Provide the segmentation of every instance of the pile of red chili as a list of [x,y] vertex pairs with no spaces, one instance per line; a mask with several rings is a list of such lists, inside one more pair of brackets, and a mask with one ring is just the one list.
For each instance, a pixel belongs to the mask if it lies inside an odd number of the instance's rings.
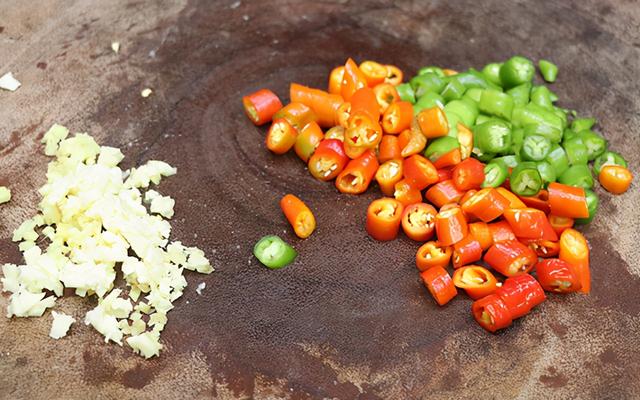
[[[377,241],[395,240],[401,228],[407,237],[422,244],[416,252],[416,266],[425,285],[439,306],[447,303],[462,289],[473,299],[472,314],[479,324],[491,332],[504,328],[545,300],[545,293],[590,292],[589,246],[583,235],[573,228],[574,222],[589,222],[597,208],[597,196],[584,185],[593,184],[587,163],[594,160],[603,186],[612,193],[624,193],[633,179],[621,155],[606,151],[606,141],[590,130],[594,122],[576,117],[570,131],[566,117],[572,113],[552,105],[558,97],[543,86],[531,87],[532,76],[523,57],[515,57],[503,64],[490,64],[481,72],[471,69],[463,73],[435,67],[425,67],[409,83],[404,83],[401,69],[367,60],[358,66],[352,59],[330,72],[328,91],[290,84],[290,103],[284,106],[275,94],[265,88],[243,98],[246,113],[256,126],[271,122],[266,139],[267,149],[280,155],[293,149],[317,180],[332,181],[340,193],[357,194],[365,192],[375,179],[384,196],[368,205],[365,230]],[[307,238],[316,227],[312,212],[296,197],[289,195],[280,204],[299,238]],[[555,81],[556,67],[545,61],[539,64],[546,81]],[[452,265],[453,275],[446,269]]]

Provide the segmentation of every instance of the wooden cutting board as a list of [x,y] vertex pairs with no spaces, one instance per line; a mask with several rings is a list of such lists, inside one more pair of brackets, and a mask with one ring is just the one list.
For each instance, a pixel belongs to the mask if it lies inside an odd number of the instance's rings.
[[[0,92],[0,181],[13,189],[14,201],[0,207],[0,261],[20,263],[20,254],[8,238],[21,221],[34,213],[48,161],[37,141],[54,121],[94,135],[104,144],[123,148],[126,168],[151,159],[163,159],[178,167],[178,175],[163,182],[159,190],[177,199],[173,238],[204,249],[218,271],[209,276],[187,273],[190,285],[171,313],[161,341],[166,345],[161,357],[145,361],[126,348],[103,344],[100,334],[78,322],[63,340],[49,340],[50,314],[38,319],[0,319],[0,397],[9,399],[80,398],[129,399],[239,398],[436,399],[574,398],[623,399],[640,397],[640,269],[638,259],[640,200],[637,181],[627,195],[615,197],[601,191],[601,209],[594,223],[583,229],[592,246],[592,295],[549,296],[549,300],[501,334],[491,335],[479,328],[470,315],[470,300],[460,295],[444,308],[436,306],[418,279],[413,260],[417,245],[405,239],[383,244],[373,242],[363,230],[366,205],[378,195],[375,189],[362,196],[340,196],[332,185],[314,181],[294,154],[275,157],[263,148],[265,129],[253,127],[242,113],[240,96],[266,86],[287,99],[289,81],[324,88],[330,69],[350,57],[398,64],[408,76],[429,63],[461,70],[520,54],[536,59],[549,58],[560,66],[559,82],[552,86],[563,106],[596,117],[612,148],[628,157],[632,171],[639,171],[640,129],[640,7],[633,1],[408,1],[62,1],[20,2],[0,0],[0,74],[11,70],[24,86],[14,93]],[[301,253],[294,266],[275,272],[259,266],[250,253],[254,242],[265,234],[280,234]],[[276,203],[288,191],[303,197],[315,212],[319,223],[317,232],[305,242],[293,237]],[[68,297],[57,301],[58,308],[81,319],[96,301]],[[122,43],[119,55],[110,50],[112,40]],[[146,86],[155,92],[145,100],[139,94]],[[207,285],[200,297],[194,290],[200,281]],[[9,297],[0,295],[0,308],[5,309]]]

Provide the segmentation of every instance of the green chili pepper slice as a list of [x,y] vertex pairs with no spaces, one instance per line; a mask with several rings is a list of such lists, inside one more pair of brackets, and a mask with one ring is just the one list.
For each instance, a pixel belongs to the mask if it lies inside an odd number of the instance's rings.
[[479,88],[483,89],[492,88],[497,90],[501,90],[500,86],[494,84],[487,80],[485,76],[477,70],[471,68],[466,71],[455,75],[458,80],[467,88]]
[[561,124],[561,129],[563,130],[568,127],[568,119],[567,115],[568,115],[570,111],[566,109],[554,106],[553,106],[551,110],[553,114],[557,116],[560,120]]
[[514,101],[514,106],[524,106],[528,104],[530,100],[530,94],[532,89],[532,85],[529,81],[520,85],[513,87],[505,92],[512,97]]
[[445,77],[445,74],[442,68],[435,66],[428,66],[422,68],[418,70],[418,75],[422,75],[428,73],[433,73],[443,78]]
[[428,108],[436,107],[444,108],[445,103],[443,98],[437,93],[433,92],[429,92],[416,99],[417,100],[413,107],[414,111],[414,115],[417,115],[421,111]]
[[507,94],[502,92],[490,89],[486,89],[482,93],[478,107],[481,112],[501,118],[506,120],[510,120],[513,112],[514,104],[513,98]]
[[525,136],[525,130],[522,128],[517,128],[512,130],[512,143],[511,148],[513,153],[516,154],[520,154],[520,152],[522,148]]
[[480,99],[483,89],[477,88],[468,88],[463,97],[463,99],[468,99],[473,101],[477,104],[480,100]]
[[591,129],[596,123],[596,119],[594,118],[577,118],[573,120],[571,124],[571,128],[574,132],[578,132]]
[[463,95],[467,88],[457,79],[453,75],[448,81],[445,85],[440,94],[447,102],[454,100],[460,99]]
[[510,149],[511,143],[511,128],[507,122],[497,119],[492,119],[474,127],[474,140],[475,146],[479,148],[482,153],[505,153]]
[[564,130],[563,121],[561,118],[555,115],[553,111],[545,108],[533,103],[529,103],[523,107],[514,107],[512,118],[512,123],[517,127],[522,127],[531,124],[547,125],[562,131]]
[[497,187],[504,183],[508,175],[508,167],[503,161],[498,159],[494,159],[485,166],[484,170],[485,178],[481,186],[484,188],[487,187]]
[[606,151],[594,160],[593,169],[596,175],[600,175],[601,168],[607,165],[618,165],[627,168],[627,161],[618,153],[611,151]]
[[413,104],[417,101],[416,100],[415,94],[413,89],[409,83],[403,83],[397,86],[396,85],[396,90],[401,100],[409,102]]
[[560,143],[562,139],[563,135],[562,131],[548,125],[540,124],[529,124],[524,126],[524,135],[527,136],[533,135],[537,135],[545,137],[554,143]]
[[502,67],[502,63],[489,63],[482,69],[482,73],[488,81],[496,85],[501,86],[502,84],[500,78],[500,68]]
[[585,193],[587,205],[589,213],[589,217],[585,218],[581,218],[575,219],[575,223],[580,224],[586,224],[591,222],[596,214],[599,204],[599,198],[597,194],[593,190],[589,189],[585,189]]
[[503,87],[510,88],[527,82],[531,82],[535,73],[535,68],[532,62],[527,58],[520,56],[514,56],[502,65],[499,72],[500,79]]
[[553,108],[553,103],[551,100],[551,93],[546,86],[534,86],[531,91],[531,102],[545,108]]
[[538,66],[540,70],[541,74],[545,81],[552,83],[556,80],[558,72],[558,67],[551,62],[547,60],[542,59],[538,61]]
[[608,142],[601,136],[595,132],[590,130],[584,130],[577,133],[577,137],[579,137],[587,148],[588,158],[591,161],[602,154],[606,151],[608,146]]
[[564,148],[570,165],[586,165],[589,160],[588,148],[583,142],[581,138],[576,136],[563,140],[562,145]]
[[560,176],[563,173],[569,168],[569,161],[566,153],[563,147],[558,144],[553,144],[550,151],[545,160],[552,166],[556,174],[556,177]]
[[493,119],[494,118],[485,114],[479,114],[476,120],[475,124],[478,125],[483,124],[483,123]]
[[[460,117],[461,121],[464,125],[468,127],[472,126],[476,123],[476,119],[478,115],[478,109],[477,104],[470,100],[463,98],[462,99],[450,101],[444,108],[445,114],[448,112],[452,112],[456,114]],[[453,124],[449,121],[450,129]]]
[[445,137],[440,137],[434,140],[429,144],[425,150],[424,155],[427,158],[433,163],[443,155],[451,151],[460,146],[458,141],[456,138],[449,136],[443,136]]
[[498,161],[503,163],[509,168],[515,168],[521,161],[521,160],[518,156],[514,154],[515,155],[508,155],[497,158],[491,161]]
[[474,149],[473,153],[478,160],[486,163],[491,161],[497,156],[493,153],[482,153],[479,149],[475,148]]
[[[558,95],[554,92],[547,88],[547,90],[549,94],[549,98],[552,103],[554,103],[558,101],[559,99]],[[566,110],[568,114],[574,112],[571,110]]]
[[569,167],[566,171],[559,176],[558,181],[561,183],[572,186],[581,187],[584,189],[591,189],[594,184],[594,180],[590,169],[585,163],[580,165],[573,165]]
[[541,161],[545,159],[549,153],[551,149],[551,142],[545,137],[538,135],[531,135],[525,137],[523,143],[522,148],[520,153],[523,160],[530,161]]
[[576,132],[569,128],[568,128],[563,131],[562,137],[562,141],[571,139],[577,136]]
[[254,256],[265,266],[271,269],[278,269],[286,266],[293,262],[297,256],[296,250],[277,236],[273,235],[268,235],[260,239],[255,245],[253,251]]
[[540,161],[536,163],[537,168],[542,180],[545,187],[550,183],[556,181],[557,177],[556,173],[553,167],[549,162],[545,161]]
[[462,121],[462,117],[455,112],[447,109],[445,105],[444,111],[448,122],[449,128],[447,135],[448,136],[457,138],[458,131],[457,124]]
[[409,82],[413,89],[414,89],[415,95],[418,98],[422,97],[425,93],[431,92],[440,93],[444,87],[446,83],[445,79],[433,73],[424,73],[424,74],[413,77]]
[[510,187],[513,193],[523,196],[533,196],[537,194],[542,187],[542,179],[535,163],[533,162],[520,162],[512,171],[510,178]]

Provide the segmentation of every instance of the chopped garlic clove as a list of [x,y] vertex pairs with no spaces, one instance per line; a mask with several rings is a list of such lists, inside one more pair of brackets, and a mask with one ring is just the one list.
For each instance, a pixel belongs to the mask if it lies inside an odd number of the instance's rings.
[[49,335],[51,337],[55,339],[59,339],[67,335],[67,333],[70,327],[76,320],[72,317],[66,314],[62,313],[57,313],[56,311],[52,311],[53,321]]
[[143,98],[147,98],[153,93],[152,89],[148,88],[146,88],[141,91],[141,95]]
[[101,165],[108,167],[116,167],[124,158],[123,153],[117,148],[106,146],[100,146],[100,152],[97,163]]
[[162,345],[159,342],[159,334],[155,334],[151,332],[146,332],[139,335],[132,336],[126,339],[127,344],[136,352],[148,359],[148,358],[159,355],[159,351],[162,349]]
[[111,43],[111,48],[114,53],[118,54],[121,46],[119,42],[115,41]]
[[168,219],[172,218],[174,214],[173,208],[175,204],[175,200],[168,196],[158,195],[152,199],[150,206],[150,211],[155,214],[159,214]]
[[56,124],[54,124],[44,135],[41,141],[41,143],[45,144],[45,155],[50,156],[55,155],[58,149],[59,143],[63,140],[67,138],[69,131],[66,127]]
[[0,186],[0,204],[6,203],[10,201],[11,199],[11,194],[10,190],[6,187],[2,186]]
[[206,283],[204,282],[202,282],[197,286],[196,291],[198,295],[202,295],[202,291],[206,288]]
[[54,306],[55,299],[52,295],[44,299],[45,293],[31,293],[20,286],[18,290],[11,295],[9,305],[7,308],[7,317],[10,318],[14,315],[18,317],[27,317],[42,316],[45,310]]
[[12,73],[10,72],[9,72],[0,77],[0,88],[3,89],[10,91],[16,91],[21,85],[21,84],[18,80],[14,78]]

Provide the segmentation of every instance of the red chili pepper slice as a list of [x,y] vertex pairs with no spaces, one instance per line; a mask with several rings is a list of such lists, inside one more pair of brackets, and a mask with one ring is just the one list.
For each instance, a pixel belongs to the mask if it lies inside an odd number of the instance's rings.
[[561,217],[574,218],[586,218],[589,216],[589,212],[587,204],[585,191],[583,188],[565,185],[555,182],[551,182],[548,187],[548,197],[551,214]]
[[397,237],[402,218],[403,206],[399,201],[389,198],[383,198],[372,201],[367,210],[366,226],[366,230],[371,237],[380,241],[387,241],[395,239]]
[[394,185],[394,197],[399,201],[405,206],[409,206],[409,205],[422,202],[422,195],[420,191],[412,185],[412,183],[406,179],[402,179]]
[[494,294],[492,294],[475,301],[472,306],[472,313],[475,319],[483,328],[492,333],[511,325],[512,319],[506,304],[500,297]]
[[515,235],[508,222],[504,221],[501,221],[488,224],[489,229],[492,237],[492,243],[497,243],[510,240],[515,240],[517,239]]
[[565,261],[555,258],[557,259],[548,259],[538,262],[535,267],[537,278],[544,290],[557,293],[568,293],[578,291],[581,287],[580,281],[573,267]]
[[428,201],[434,205],[439,208],[446,204],[451,203],[457,202],[463,197],[464,193],[458,190],[455,186],[451,180],[446,180],[438,183],[432,186],[426,191],[425,196]]
[[548,214],[550,210],[548,199],[548,193],[545,189],[541,189],[535,196],[517,196],[524,202],[527,207],[532,208],[538,209],[546,214]]
[[377,159],[374,152],[368,149],[363,155],[358,158],[351,160],[344,169],[338,176],[335,183],[337,188],[341,193],[354,194],[358,194],[363,193],[367,189],[373,178],[379,166]]
[[483,250],[481,244],[473,236],[468,234],[466,237],[453,245],[453,252],[452,256],[453,266],[456,269],[468,265],[481,259]]
[[504,197],[495,188],[485,188],[478,191],[465,202],[461,204],[464,212],[471,215],[485,222],[489,222],[501,216],[509,206],[509,200]]
[[274,114],[282,108],[282,103],[275,93],[267,89],[261,89],[256,92],[243,97],[243,102],[245,113],[253,123],[257,126],[264,124],[271,121]]
[[405,159],[403,162],[404,177],[415,187],[419,190],[423,190],[430,185],[437,182],[438,178],[437,170],[429,160],[421,155],[415,154]]
[[437,236],[439,241],[442,245],[449,246],[454,244],[460,241],[468,235],[468,225],[460,207],[456,205],[446,209],[442,208],[435,218],[435,227]]
[[449,263],[452,253],[451,247],[443,246],[439,243],[435,241],[429,241],[419,248],[416,254],[416,265],[419,271],[423,271],[435,267],[446,267]]
[[323,181],[328,181],[333,179],[340,174],[349,161],[349,159],[345,153],[343,142],[337,139],[324,139],[318,146],[309,160],[308,167],[311,174],[317,179]]
[[484,260],[489,266],[505,276],[511,277],[528,273],[536,263],[538,259],[534,251],[517,240],[509,240],[495,243],[491,246],[485,255]]
[[545,213],[540,210],[533,208],[525,208],[523,209],[508,209],[504,211],[504,217],[508,222],[517,238],[534,239],[544,239],[552,241],[558,241],[557,235],[551,226]]
[[499,296],[505,303],[511,315],[511,319],[517,319],[529,313],[531,309],[543,302],[546,298],[544,291],[539,282],[530,275],[525,273],[521,275],[512,277],[506,279],[502,286],[495,291],[495,295]]
[[433,297],[440,306],[444,305],[447,303],[457,295],[457,290],[448,272],[443,267],[436,266],[423,271],[420,275],[425,285]]
[[453,168],[452,177],[454,183],[459,190],[464,191],[474,189],[479,189],[485,178],[484,169],[484,164],[473,158],[467,158],[459,163]]
[[416,203],[405,208],[402,217],[402,226],[403,230],[408,237],[413,240],[423,242],[433,238],[435,227],[435,217],[437,213],[434,207],[429,204],[423,203]]

